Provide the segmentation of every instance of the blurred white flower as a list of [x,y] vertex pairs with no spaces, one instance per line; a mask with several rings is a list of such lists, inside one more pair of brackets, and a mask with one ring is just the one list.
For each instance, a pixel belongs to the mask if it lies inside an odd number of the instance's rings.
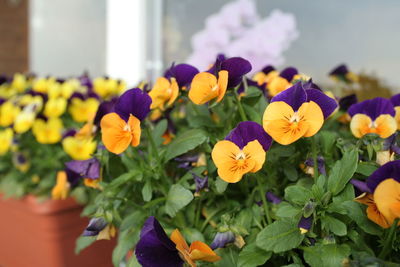
[[285,60],[282,53],[289,48],[292,42],[298,38],[299,34],[296,26],[296,20],[293,14],[283,12],[279,10],[273,10],[268,17],[261,19],[257,13],[254,0],[238,0],[223,6],[219,13],[209,16],[205,22],[205,28],[193,36],[191,41],[193,51],[187,60],[189,64],[192,64],[201,69],[205,69],[214,62],[215,58],[218,53],[224,53],[229,57],[236,56],[240,56],[249,60],[253,66],[253,73],[260,70],[264,66],[270,64],[276,66],[283,64]]

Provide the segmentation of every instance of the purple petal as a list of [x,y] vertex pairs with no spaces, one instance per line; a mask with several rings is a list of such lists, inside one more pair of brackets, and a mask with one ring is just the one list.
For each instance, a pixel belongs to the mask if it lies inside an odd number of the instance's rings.
[[218,54],[216,58],[216,60],[215,62],[210,69],[207,70],[207,72],[209,72],[215,75],[217,75],[217,73],[221,68],[221,66],[222,62],[226,60],[226,56],[223,54]]
[[270,147],[272,142],[272,138],[265,132],[261,125],[255,122],[249,121],[241,122],[232,130],[225,139],[230,141],[234,143],[242,149],[245,146],[250,142],[254,140],[258,140],[258,142],[262,145],[264,150],[267,151]]
[[138,261],[142,266],[147,267],[180,267],[184,263],[180,257],[175,245],[168,237],[157,220],[151,215],[146,221],[143,227],[140,235],[140,239],[136,246],[135,253]]
[[145,92],[138,88],[134,88],[126,91],[125,93],[120,96],[114,108],[116,113],[124,120],[127,122],[129,119],[130,113],[137,118],[142,121],[146,117],[150,111],[150,106],[152,101],[150,96]]
[[322,111],[324,115],[324,118],[326,118],[336,109],[338,105],[336,101],[317,89],[309,89],[311,90],[306,90],[307,97],[307,101],[312,101],[318,104]]
[[381,182],[384,180],[392,178],[399,182],[400,182],[400,160],[395,160],[397,161],[392,161],[385,164],[380,167],[374,172],[373,172],[371,176],[367,178],[366,182],[368,187],[371,191],[372,192],[374,192],[376,188],[379,184]]
[[76,160],[70,161],[66,163],[65,164],[67,168],[68,169],[79,174],[80,176],[84,178],[97,179],[100,177],[100,162],[95,158],[90,158],[92,159],[84,160]]
[[343,76],[347,74],[349,72],[347,66],[344,64],[342,64],[338,66],[332,70],[329,74],[330,75],[334,75]]
[[249,61],[240,57],[234,57],[226,60],[221,63],[221,70],[227,70],[228,72],[228,88],[234,87],[238,85],[242,80],[242,77],[246,74],[251,71],[252,67]]
[[349,108],[348,112],[352,118],[355,114],[364,114],[368,116],[373,120],[374,120],[378,117],[383,114],[388,114],[392,116],[395,116],[395,110],[390,100],[380,97],[379,97],[372,99],[363,101],[359,103],[353,105]]
[[99,126],[101,120],[103,116],[109,113],[113,112],[114,106],[116,103],[118,99],[116,98],[114,98],[109,101],[106,101],[100,104],[96,113],[94,120],[94,124],[98,126]]
[[343,111],[347,111],[349,108],[349,107],[358,102],[357,96],[354,94],[353,94],[340,98],[339,103],[339,109]]
[[71,137],[76,136],[74,135],[78,132],[74,129],[68,129],[68,130],[64,132],[62,137],[63,139],[67,137]]
[[188,86],[191,82],[194,76],[198,73],[199,73],[198,69],[188,64],[179,64],[177,65],[173,65],[165,72],[164,77],[169,78],[174,77],[178,83],[179,87]]
[[65,171],[67,175],[67,179],[71,186],[72,187],[76,186],[79,181],[81,178],[81,176],[77,173],[71,170],[67,169],[65,169]]
[[218,248],[223,248],[228,244],[233,243],[235,240],[235,236],[233,232],[229,231],[225,232],[218,232],[215,236],[210,246],[211,249],[214,250]]
[[385,139],[384,138],[382,150],[391,150],[392,145],[393,146],[396,146],[397,133],[395,133],[389,137]]
[[371,193],[371,191],[366,182],[354,179],[351,179],[350,182],[355,188],[358,192],[358,195],[361,195],[363,193]]
[[391,97],[391,101],[393,105],[393,106],[397,107],[395,106],[400,106],[400,94],[396,94],[398,95],[395,95]]
[[283,78],[284,78],[289,82],[291,82],[293,78],[297,73],[298,75],[298,70],[296,68],[292,67],[288,67],[286,68],[280,72],[280,76]]
[[74,92],[70,97],[69,99],[72,100],[73,98],[77,98],[83,100],[84,100],[87,98],[84,96],[85,95],[79,92]]
[[297,111],[303,103],[307,101],[307,96],[306,92],[303,87],[303,84],[300,82],[298,82],[289,88],[276,95],[276,96],[271,99],[271,102],[282,101],[286,103],[292,107],[294,111]]
[[272,203],[274,204],[278,204],[282,202],[281,198],[280,198],[273,193],[271,192],[267,192],[266,195],[267,200]]
[[97,232],[97,234],[105,228],[108,224],[106,220],[104,218],[100,217],[95,217],[97,218],[91,218],[89,223],[85,230],[85,231],[96,232]]
[[199,176],[194,173],[192,173],[192,175],[194,179],[196,187],[196,192],[199,192],[207,188],[208,188],[208,176],[207,176],[203,178]]
[[311,217],[305,218],[303,215],[298,224],[298,228],[304,229],[308,231],[309,230],[311,229],[313,221],[313,216],[309,216]]
[[262,72],[265,74],[267,74],[275,70],[275,69],[272,65],[268,65],[266,66],[262,69]]

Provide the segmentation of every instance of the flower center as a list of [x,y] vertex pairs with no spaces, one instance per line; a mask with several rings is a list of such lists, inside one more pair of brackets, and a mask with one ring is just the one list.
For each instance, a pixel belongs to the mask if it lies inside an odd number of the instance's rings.
[[210,90],[213,92],[217,91],[218,89],[218,85],[216,85]]
[[124,126],[123,130],[129,132],[131,131],[131,129],[128,123]]
[[291,123],[295,123],[297,126],[297,124],[300,120],[301,119],[298,113],[297,114],[297,110],[291,117],[289,121]]

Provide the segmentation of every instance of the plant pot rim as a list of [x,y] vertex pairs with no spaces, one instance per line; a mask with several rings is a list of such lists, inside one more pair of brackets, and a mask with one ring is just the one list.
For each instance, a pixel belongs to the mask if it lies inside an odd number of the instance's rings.
[[27,209],[34,213],[44,215],[49,215],[64,212],[68,210],[76,209],[80,209],[83,207],[79,204],[78,204],[74,198],[70,197],[64,200],[54,200],[52,199],[40,200],[35,196],[30,194],[19,199],[9,198],[4,198],[4,196],[0,191],[0,201],[10,201],[15,203],[19,202],[20,203],[24,203],[27,207]]

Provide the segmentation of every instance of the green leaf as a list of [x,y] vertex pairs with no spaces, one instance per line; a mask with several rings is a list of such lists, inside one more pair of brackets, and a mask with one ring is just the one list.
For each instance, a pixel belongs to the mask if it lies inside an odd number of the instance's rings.
[[76,241],[75,254],[79,254],[82,250],[89,246],[96,241],[96,237],[94,236],[80,236]]
[[132,231],[128,230],[121,233],[118,239],[118,243],[113,252],[112,257],[112,261],[115,267],[119,267],[122,260],[126,255],[129,250],[134,248],[134,246],[137,242],[139,239],[139,229]]
[[164,119],[159,122],[158,123],[154,128],[152,132],[153,138],[155,142],[156,146],[160,146],[163,142],[164,141],[162,137],[162,136],[165,132],[167,129],[167,121],[168,120]]
[[137,170],[132,170],[128,172],[123,174],[112,180],[112,181],[107,187],[107,189],[110,189],[115,188],[126,183],[127,182],[133,179],[137,176],[139,176],[141,175],[141,171],[136,169]]
[[358,157],[358,150],[352,150],[344,152],[343,158],[339,161],[337,161],[332,169],[328,179],[328,190],[334,195],[336,195],[342,191],[348,182],[352,177],[357,169]]
[[286,165],[285,167],[284,165],[283,171],[285,175],[289,181],[297,181],[298,177],[298,173],[296,169],[293,165]]
[[204,131],[197,129],[186,130],[183,134],[178,135],[168,146],[165,156],[165,161],[169,161],[169,160],[187,152],[195,148],[203,143],[207,140],[207,136]]
[[256,267],[265,264],[270,258],[272,256],[272,252],[267,252],[267,253],[263,250],[257,247],[256,244],[252,244],[245,246],[242,250],[239,255],[238,263],[238,267]]
[[238,256],[238,250],[236,247],[230,246],[230,247],[219,249],[216,251],[217,253],[221,258],[221,260],[214,263],[214,266],[221,267],[233,266],[237,266]]
[[285,190],[285,199],[292,203],[296,204],[303,205],[307,202],[308,202],[311,196],[311,191],[301,186],[295,185],[291,185],[293,186],[288,186]]
[[297,216],[301,211],[301,209],[293,206],[290,203],[286,202],[281,202],[278,206],[278,208],[275,215],[281,218],[287,217],[285,218],[291,218]]
[[193,200],[193,193],[179,184],[174,184],[170,189],[167,197],[165,209],[166,212],[169,216],[174,217],[177,212],[181,209],[187,205]]
[[324,130],[326,131],[320,131],[319,134],[322,147],[324,155],[331,155],[333,150],[333,147],[336,141],[337,137],[337,133],[333,131],[328,131]]
[[216,188],[217,192],[217,193],[222,194],[227,189],[228,183],[224,181],[219,177],[217,177],[215,183]]
[[203,234],[198,230],[194,228],[185,228],[182,230],[182,234],[186,237],[185,238],[188,243],[193,243],[194,241],[198,241],[205,242],[205,240]]
[[326,215],[321,219],[323,227],[329,230],[338,236],[345,236],[347,233],[347,229],[346,224],[345,224],[341,221],[333,217]]
[[274,253],[278,253],[290,250],[299,246],[304,238],[296,224],[288,221],[278,220],[264,228],[257,236],[256,243],[258,247],[263,249],[267,251],[273,251]]
[[143,200],[147,202],[151,200],[152,198],[152,189],[151,182],[149,181],[147,181],[142,189],[142,194]]
[[351,218],[354,222],[355,221],[358,226],[367,233],[374,235],[380,236],[382,234],[382,230],[379,226],[368,219],[366,214],[364,210],[361,208],[362,206],[361,204],[354,201],[347,201],[342,203],[343,207],[345,207],[347,211],[347,216]]
[[360,162],[357,167],[357,168],[356,172],[361,174],[365,176],[369,176],[378,168],[377,164],[376,164],[369,162]]
[[349,246],[345,244],[340,245],[336,244],[318,245],[313,246],[304,248],[304,258],[307,263],[312,267],[318,267],[322,266],[327,267],[335,267],[342,266],[345,259],[349,256],[351,251]]
[[138,210],[133,212],[124,218],[119,228],[119,231],[123,231],[136,227],[140,228],[142,223],[144,219],[144,214],[140,211]]

